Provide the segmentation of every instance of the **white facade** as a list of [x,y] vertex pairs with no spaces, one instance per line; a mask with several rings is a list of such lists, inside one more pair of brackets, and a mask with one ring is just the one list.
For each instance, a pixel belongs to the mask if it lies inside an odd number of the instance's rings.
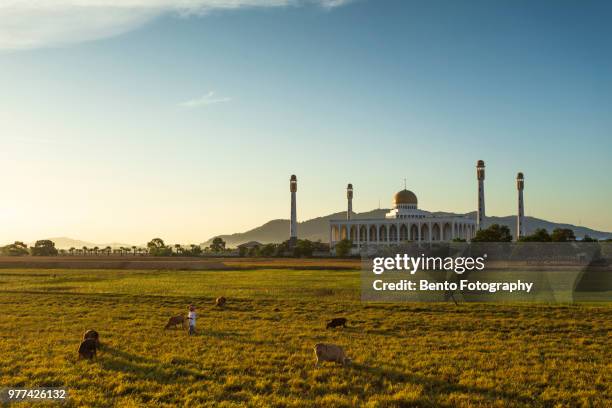
[[428,212],[418,209],[416,196],[408,190],[403,190],[394,195],[393,209],[386,214],[385,218],[379,219],[360,219],[330,220],[329,231],[330,247],[333,251],[336,243],[344,239],[350,239],[353,243],[354,252],[359,252],[364,249],[381,245],[396,245],[407,241],[419,243],[449,242],[456,238],[464,239],[469,241],[476,233],[476,223],[474,219],[461,216],[435,216]]

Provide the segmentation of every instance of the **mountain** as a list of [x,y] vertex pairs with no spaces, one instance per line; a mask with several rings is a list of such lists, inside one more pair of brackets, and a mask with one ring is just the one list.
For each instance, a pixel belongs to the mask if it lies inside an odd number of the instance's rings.
[[[289,229],[289,219],[275,219],[249,231],[220,236],[230,248],[249,241],[257,241],[263,243],[279,243],[288,239]],[[329,242],[329,219],[344,219],[347,212],[339,212],[333,214],[308,220],[303,222],[298,222],[298,238],[325,242]],[[612,238],[612,232],[606,232],[594,230],[585,227],[553,222],[533,217],[525,217],[525,228],[526,234],[531,234],[535,229],[544,228],[550,232],[556,228],[571,228],[579,239],[587,235],[593,238],[601,239]],[[502,217],[486,217],[486,226],[495,223],[508,226],[514,237],[516,228],[516,216],[506,216]],[[389,209],[376,209],[368,212],[354,214],[352,219],[377,218],[383,218]],[[441,212],[432,212],[433,215],[467,216],[475,219],[475,212],[464,214]],[[214,237],[200,245],[208,247]]]
[[[112,248],[126,247],[130,247],[133,245],[122,243],[101,243],[103,244],[89,242],[75,239],[67,237],[54,237],[52,238],[45,238],[52,241],[53,241],[57,249],[69,249],[72,247],[77,248],[81,248],[85,246],[89,248],[99,247],[100,248],[104,248],[108,246]],[[32,247],[36,242],[32,242],[27,244]]]

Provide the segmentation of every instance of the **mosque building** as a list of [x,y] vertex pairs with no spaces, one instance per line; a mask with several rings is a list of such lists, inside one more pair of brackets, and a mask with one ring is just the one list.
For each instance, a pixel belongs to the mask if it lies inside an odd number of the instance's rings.
[[[353,242],[354,250],[359,251],[365,247],[384,245],[392,245],[408,241],[420,243],[447,242],[457,238],[469,240],[476,234],[476,223],[474,219],[463,216],[439,216],[419,209],[417,196],[411,190],[403,189],[395,194],[393,198],[393,208],[381,219],[367,219],[351,218],[348,210],[346,220],[330,220],[329,229],[330,247],[333,248],[338,241],[349,239]],[[352,185],[349,185],[350,192],[349,209],[352,205]]]
[[[336,244],[340,241],[346,239],[352,241],[354,253],[358,253],[365,249],[399,244],[403,242],[425,243],[448,242],[458,239],[469,241],[476,235],[477,231],[485,227],[485,198],[484,194],[485,164],[483,160],[477,160],[476,171],[478,188],[476,216],[435,214],[419,209],[417,196],[411,191],[405,188],[394,195],[392,203],[394,207],[382,218],[371,219],[357,218],[353,217],[353,198],[354,192],[352,184],[348,184],[346,192],[347,202],[346,219],[329,220],[329,235],[330,249],[333,253]],[[290,179],[291,205],[290,236],[290,244],[294,245],[297,240],[297,224],[296,203],[297,177],[293,174]],[[524,235],[524,208],[523,199],[524,177],[522,172],[517,174],[518,202],[517,227],[517,239]]]

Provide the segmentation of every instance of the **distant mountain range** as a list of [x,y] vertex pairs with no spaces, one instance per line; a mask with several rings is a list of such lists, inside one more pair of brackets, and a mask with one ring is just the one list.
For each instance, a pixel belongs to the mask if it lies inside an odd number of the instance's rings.
[[[229,247],[233,247],[253,240],[262,243],[279,243],[288,239],[289,219],[277,219],[245,232],[223,235],[219,235]],[[346,217],[346,212],[338,212],[329,215],[312,219],[298,223],[298,234],[299,238],[325,242],[329,241],[329,219],[342,219]],[[599,231],[584,227],[548,221],[532,217],[525,217],[526,234],[531,234],[535,229],[544,228],[550,232],[556,228],[568,228],[573,230],[576,236],[580,239],[586,235],[598,239],[612,238],[612,232]],[[85,246],[89,248],[97,247],[102,248],[109,246],[114,249],[121,247],[132,247],[133,244],[115,242],[109,243],[94,243],[66,237],[54,237],[49,239],[54,242],[57,249],[81,248]],[[487,225],[496,223],[508,226],[514,237],[515,233],[516,216],[506,216],[502,217],[486,217]],[[353,214],[353,219],[383,218],[389,209],[376,209],[366,212]],[[440,212],[432,212],[433,215],[467,216],[475,219],[475,212],[463,214]],[[214,237],[201,244],[202,247],[210,245]],[[30,242],[28,246],[33,246],[35,242]],[[147,245],[140,244],[136,246],[143,247]]]
[[[228,246],[233,247],[246,242],[255,241],[262,243],[279,243],[288,239],[289,219],[275,219],[248,231],[220,236]],[[298,223],[298,238],[325,242],[329,242],[329,219],[342,219],[346,217],[346,212],[340,212]],[[573,230],[577,238],[581,239],[585,235],[598,239],[612,238],[612,232],[606,232],[594,230],[585,227],[553,222],[531,217],[525,217],[525,228],[527,234],[531,234],[535,229],[544,228],[550,232],[556,228],[569,228]],[[505,216],[503,217],[486,217],[487,226],[495,223],[508,226],[512,232],[513,237],[516,233],[516,216]],[[353,214],[353,219],[383,218],[390,209],[377,209],[371,211]],[[475,212],[460,214],[441,212],[434,212],[430,214],[437,215],[466,216],[475,218]],[[200,245],[209,246],[214,237]]]
[[[112,249],[123,247],[132,247],[132,244],[118,243],[117,242],[111,243],[94,243],[71,238],[67,237],[55,237],[51,238],[47,238],[55,243],[56,248],[61,249],[69,249],[72,247],[79,249],[85,246],[89,248],[99,247],[100,248],[105,248],[109,245]],[[32,242],[27,244],[32,247],[36,242]]]

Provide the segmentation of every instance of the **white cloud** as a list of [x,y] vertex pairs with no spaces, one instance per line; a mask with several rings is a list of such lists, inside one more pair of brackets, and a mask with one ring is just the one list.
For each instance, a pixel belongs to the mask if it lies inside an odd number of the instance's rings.
[[215,92],[211,91],[206,94],[200,97],[183,102],[178,105],[187,108],[194,108],[211,105],[221,103],[230,102],[232,99],[228,97],[219,97],[215,95]]
[[249,7],[281,7],[314,4],[326,8],[338,7],[352,0],[0,0],[0,50],[14,50],[62,45],[112,37],[135,29],[164,14],[173,14],[185,17],[203,15],[212,10],[233,9]]

